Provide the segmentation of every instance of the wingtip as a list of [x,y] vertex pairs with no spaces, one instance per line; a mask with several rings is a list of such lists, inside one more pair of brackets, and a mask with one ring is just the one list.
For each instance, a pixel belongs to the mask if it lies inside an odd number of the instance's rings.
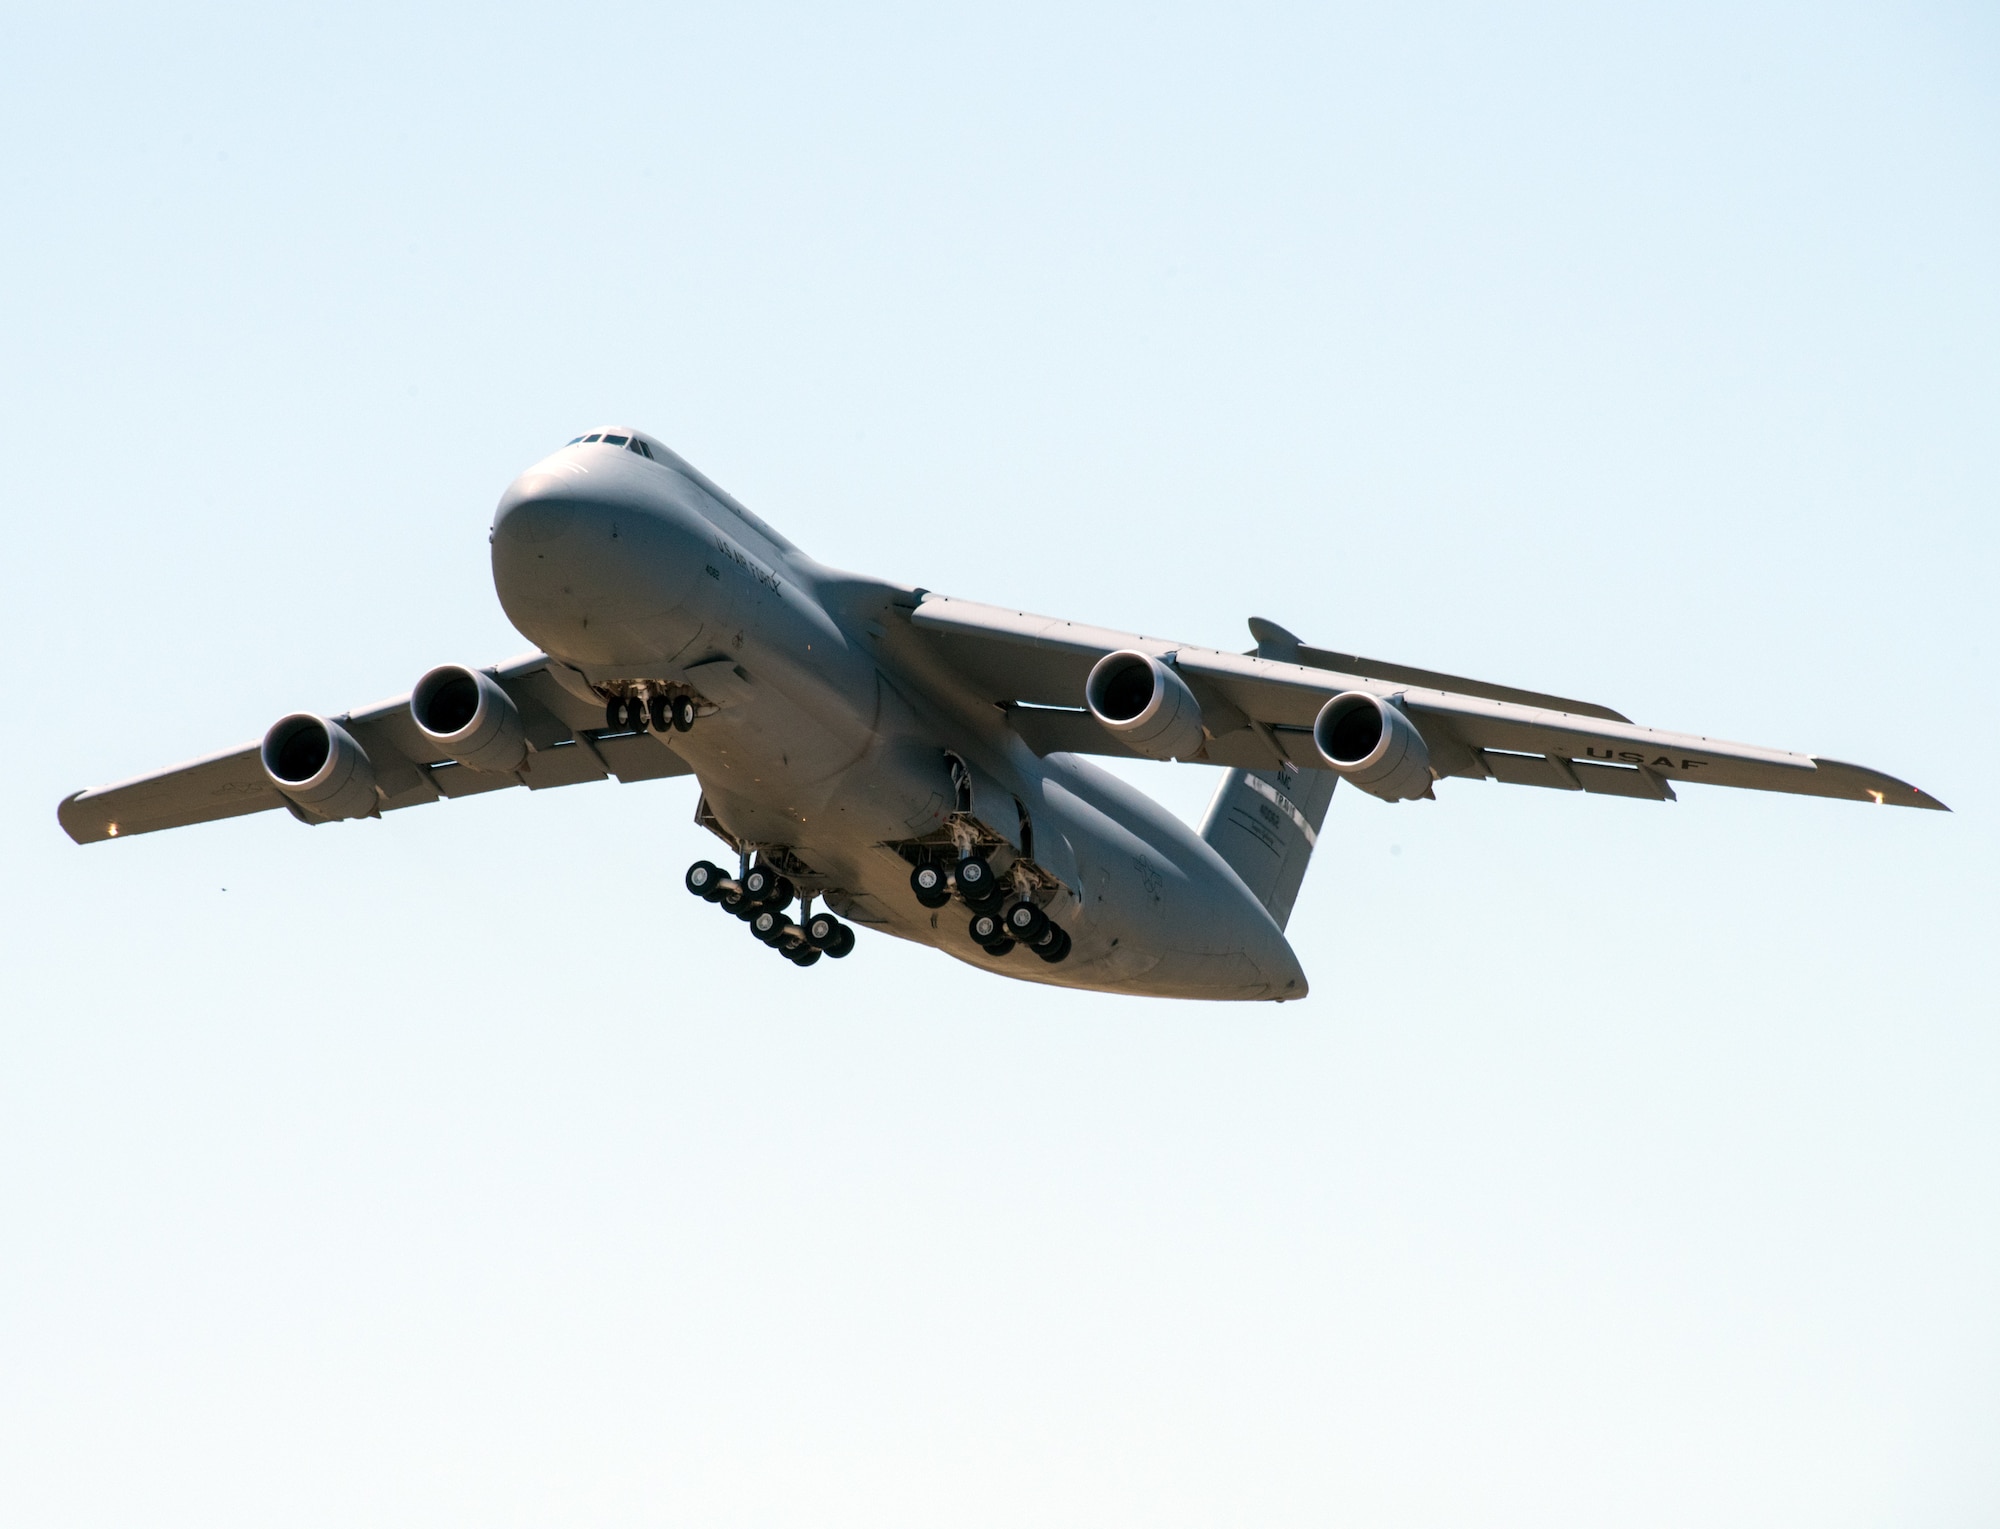
[[58,804],[57,815],[60,825],[76,844],[85,844],[116,836],[100,830],[99,826],[88,821],[83,814],[74,810],[79,800],[89,794],[86,789],[69,794]]
[[1816,770],[1826,770],[1838,784],[1825,794],[1888,805],[1951,812],[1948,806],[1920,788],[1879,771],[1847,762],[1816,756],[1813,761]]

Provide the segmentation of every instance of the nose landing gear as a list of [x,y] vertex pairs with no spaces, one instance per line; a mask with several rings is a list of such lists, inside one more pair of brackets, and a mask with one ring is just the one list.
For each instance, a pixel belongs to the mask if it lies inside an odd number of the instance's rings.
[[606,728],[612,731],[653,732],[664,733],[670,730],[685,733],[691,730],[699,714],[699,706],[692,694],[670,693],[645,686],[636,691],[609,696],[606,703]]

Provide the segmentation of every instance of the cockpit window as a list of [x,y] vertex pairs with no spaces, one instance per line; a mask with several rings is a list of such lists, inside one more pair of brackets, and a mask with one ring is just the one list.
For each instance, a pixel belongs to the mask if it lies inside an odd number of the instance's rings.
[[595,432],[572,438],[565,446],[595,443],[600,443],[632,452],[652,461],[662,460],[643,437],[635,433],[620,433]]

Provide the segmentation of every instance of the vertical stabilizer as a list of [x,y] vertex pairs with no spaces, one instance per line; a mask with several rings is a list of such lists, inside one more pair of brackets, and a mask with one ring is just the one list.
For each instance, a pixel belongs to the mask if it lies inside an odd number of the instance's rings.
[[1281,929],[1286,927],[1322,823],[1339,777],[1329,770],[1281,768],[1267,771],[1229,770],[1211,803],[1200,833],[1260,901]]
[[[1321,826],[1339,777],[1330,771],[1289,766],[1266,771],[1228,770],[1210,805],[1200,833],[1272,915],[1281,930],[1287,924]],[[1259,617],[1248,623],[1258,643],[1257,656],[1298,663],[1301,640],[1284,628]]]

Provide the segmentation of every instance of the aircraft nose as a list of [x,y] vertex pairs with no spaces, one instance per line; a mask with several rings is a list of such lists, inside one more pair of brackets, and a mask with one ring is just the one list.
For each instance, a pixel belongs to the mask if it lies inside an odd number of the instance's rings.
[[671,502],[645,492],[645,486],[602,471],[588,477],[538,466],[511,483],[496,508],[490,537],[493,580],[502,606],[517,629],[546,650],[582,663],[645,662],[684,643],[693,615],[683,609],[700,558],[691,555],[690,531]]
[[490,539],[497,553],[505,542],[510,551],[543,547],[561,539],[574,528],[581,506],[567,475],[531,471],[512,482],[496,508]]

